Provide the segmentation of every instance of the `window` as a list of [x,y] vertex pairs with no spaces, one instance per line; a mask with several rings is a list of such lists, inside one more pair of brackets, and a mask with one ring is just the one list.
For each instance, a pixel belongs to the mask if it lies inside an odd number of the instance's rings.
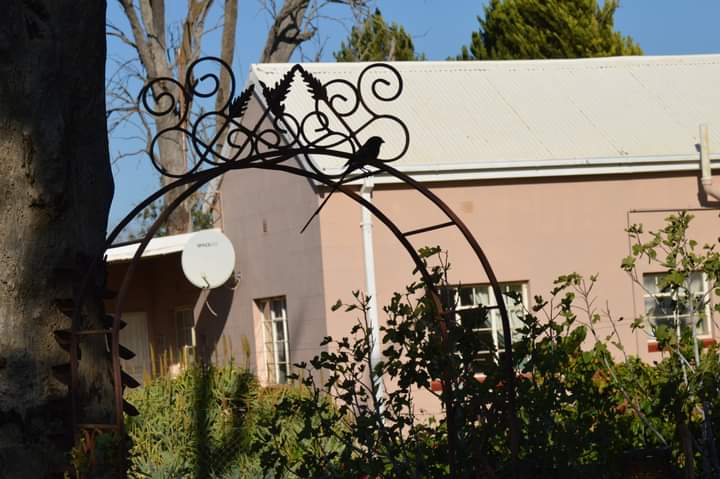
[[189,308],[175,310],[176,337],[178,350],[182,352],[184,348],[191,348],[195,346],[195,334],[194,325],[193,310]]
[[710,309],[707,283],[702,272],[692,272],[686,280],[686,287],[674,292],[669,286],[661,287],[662,280],[666,273],[647,273],[643,275],[644,299],[645,314],[652,327],[664,325],[674,330],[684,326],[689,328],[693,326],[691,321],[696,321],[697,335],[702,336],[709,335],[709,321]]
[[[488,285],[474,285],[470,286],[461,286],[456,289],[456,314],[460,320],[469,320],[481,325],[477,330],[482,338],[480,347],[487,355],[489,360],[495,360],[490,356],[494,353],[495,357],[504,350],[504,338],[501,317],[498,309],[490,309],[484,319],[482,318],[483,312],[478,308],[482,306],[491,307],[497,305],[492,287]],[[528,296],[527,283],[500,283],[501,293],[519,294],[522,300],[521,304],[516,305],[514,299],[504,294],[505,303],[508,313],[513,334],[517,335],[516,330],[522,326],[519,317],[524,315]]]
[[279,384],[287,384],[287,377],[290,372],[290,364],[288,340],[288,330],[286,300],[284,296],[257,301],[258,307],[262,316],[262,325],[265,361],[268,378],[268,382]]

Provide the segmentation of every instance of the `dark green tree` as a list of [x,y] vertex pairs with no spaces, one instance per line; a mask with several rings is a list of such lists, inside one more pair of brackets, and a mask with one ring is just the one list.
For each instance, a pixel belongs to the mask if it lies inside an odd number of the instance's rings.
[[614,29],[614,15],[619,5],[618,0],[606,0],[600,5],[597,0],[492,0],[484,9],[484,17],[477,17],[480,24],[479,31],[473,32],[470,46],[463,46],[457,60],[521,59],[603,57],[608,56],[641,55],[643,50],[628,36],[624,36]]
[[333,54],[337,62],[370,61],[401,61],[424,60],[426,56],[416,54],[411,37],[402,27],[394,22],[388,25],[383,18],[380,10],[376,9],[374,13],[370,14],[361,25],[353,27],[347,42],[342,42],[339,51]]

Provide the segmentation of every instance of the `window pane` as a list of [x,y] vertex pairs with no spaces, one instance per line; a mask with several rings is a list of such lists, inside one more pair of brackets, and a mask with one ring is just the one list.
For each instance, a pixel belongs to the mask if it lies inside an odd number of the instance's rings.
[[272,322],[268,321],[263,321],[264,339],[267,342],[271,342],[274,340],[272,328]]
[[692,323],[694,320],[696,327],[696,334],[701,335],[708,334],[707,322],[703,316],[704,315],[697,314],[690,316],[690,315],[679,317],[683,325],[689,328],[692,328]]
[[287,372],[285,366],[286,365],[280,365],[278,373],[277,383],[280,384],[286,384],[287,382]]
[[643,274],[643,286],[647,293],[656,293],[658,290],[657,286],[657,282],[658,274]]
[[501,286],[504,300],[507,307],[509,308],[516,307],[516,298],[519,298],[521,303],[523,299],[522,297],[523,289],[522,284],[512,283],[514,284],[506,284]]
[[692,293],[704,292],[705,287],[703,279],[702,274],[703,273],[695,272],[690,274],[689,281],[690,289]]
[[670,296],[662,296],[657,295],[645,298],[645,309],[646,315],[650,317],[661,316],[673,316],[677,310],[678,314],[683,314],[686,308],[682,307],[682,305],[678,305]]
[[478,330],[477,335],[479,342],[479,349],[486,351],[491,351],[495,349],[494,345],[493,334],[491,330]]
[[675,318],[671,316],[660,316],[652,318],[652,323],[656,326],[665,326],[673,331],[676,327]]
[[278,359],[277,363],[286,363],[286,354],[285,349],[282,345],[278,345],[277,354]]
[[284,300],[273,300],[272,303],[272,318],[275,319],[280,319],[285,317],[284,308]]
[[475,304],[473,298],[473,288],[469,287],[460,288],[459,292],[460,306],[465,306],[463,307],[472,306]]
[[475,300],[476,304],[479,304],[488,306],[495,303],[491,301],[489,293],[490,289],[488,286],[479,286],[475,288]]
[[461,321],[467,327],[472,329],[485,328],[490,328],[491,326],[489,316],[487,312],[484,308],[472,308],[474,309],[462,310],[457,311]]
[[284,341],[285,339],[284,322],[282,321],[274,321],[274,325],[276,333],[275,340],[278,341]]

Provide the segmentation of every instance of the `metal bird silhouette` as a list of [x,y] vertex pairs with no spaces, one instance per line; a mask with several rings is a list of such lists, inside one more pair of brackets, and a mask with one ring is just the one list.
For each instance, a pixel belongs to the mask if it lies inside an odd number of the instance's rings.
[[373,136],[366,141],[344,165],[346,169],[333,188],[323,201],[307,221],[301,230],[300,235],[304,232],[312,221],[320,212],[330,198],[337,190],[349,173],[359,169],[363,169],[377,159],[379,155],[381,144],[385,142],[381,137]]

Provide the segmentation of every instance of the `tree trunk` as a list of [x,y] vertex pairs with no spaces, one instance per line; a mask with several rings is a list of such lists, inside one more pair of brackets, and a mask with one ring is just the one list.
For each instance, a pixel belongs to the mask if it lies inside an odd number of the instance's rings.
[[314,30],[305,30],[306,11],[309,5],[309,0],[285,0],[281,9],[274,20],[273,24],[266,38],[265,46],[260,59],[260,63],[285,63],[289,61],[293,53],[298,46],[305,41],[309,40],[314,34]]
[[[101,0],[9,0],[3,3],[0,23],[0,241],[0,477],[17,478],[60,477],[72,443],[71,412],[67,383],[69,356],[54,339],[53,331],[70,328],[70,319],[60,310],[78,294],[80,278],[94,258],[101,258],[113,186],[108,153],[104,95],[105,43],[105,2]],[[112,423],[112,396],[110,371],[103,336],[93,336],[81,342],[79,421]],[[104,273],[100,267],[92,277],[93,293],[87,304],[84,328],[98,327],[102,304],[99,298]]]

